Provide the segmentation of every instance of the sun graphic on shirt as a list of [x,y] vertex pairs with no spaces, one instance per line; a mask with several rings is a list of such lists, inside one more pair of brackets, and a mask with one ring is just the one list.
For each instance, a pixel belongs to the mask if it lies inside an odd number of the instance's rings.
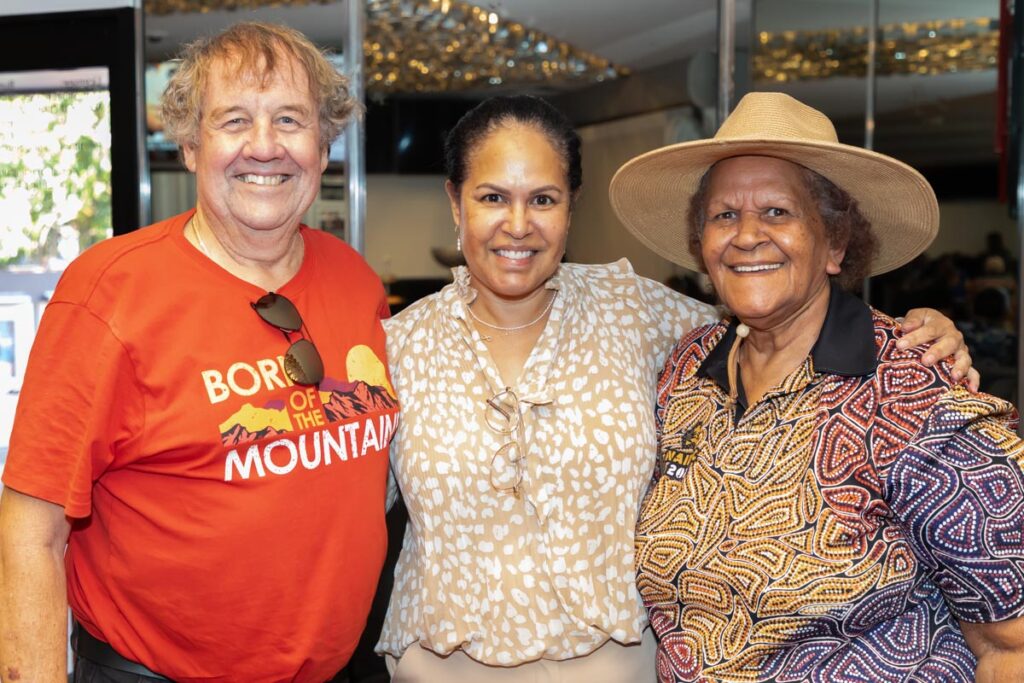
[[385,364],[379,359],[371,348],[365,345],[356,345],[349,350],[346,360],[346,368],[349,382],[361,381],[371,386],[376,386],[384,388],[392,398],[397,398],[396,394],[389,381]]

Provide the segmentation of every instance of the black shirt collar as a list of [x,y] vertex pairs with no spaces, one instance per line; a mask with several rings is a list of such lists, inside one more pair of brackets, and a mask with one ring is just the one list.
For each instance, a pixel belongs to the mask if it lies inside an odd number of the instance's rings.
[[[849,376],[863,376],[873,374],[878,364],[874,338],[874,325],[871,309],[861,300],[832,283],[827,313],[818,338],[811,352],[815,372]],[[711,378],[728,391],[727,359],[729,351],[735,339],[738,319],[732,318],[724,335],[707,356],[697,371],[698,375]]]

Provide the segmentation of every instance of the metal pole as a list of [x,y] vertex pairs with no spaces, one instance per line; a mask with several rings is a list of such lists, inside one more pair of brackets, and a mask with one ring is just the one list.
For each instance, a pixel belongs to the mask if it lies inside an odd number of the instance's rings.
[[[347,179],[348,183],[348,231],[348,243],[361,254],[365,253],[366,182],[365,161],[365,131],[362,116],[353,116],[347,126],[345,133]],[[348,15],[348,28],[342,44],[345,69],[350,81],[350,93],[359,102],[364,102],[364,62],[363,45],[365,30],[365,0],[346,0]]]
[[[875,115],[877,84],[876,74],[877,50],[879,27],[879,0],[869,0],[869,13],[868,42],[866,60],[866,102],[864,132],[864,147],[868,150],[874,150]],[[863,298],[866,303],[870,303],[871,287],[871,281],[869,277],[864,279],[863,288]]]
[[[1018,164],[1018,179],[1016,191],[1017,203],[1018,266],[1017,283],[1024,282],[1024,138],[1021,138],[1018,145],[1020,162]],[[1024,395],[1024,350],[1024,337],[1020,332],[1024,324],[1024,297],[1020,293],[1020,287],[1018,283],[1017,335],[1018,339],[1017,360],[1017,393],[1015,403],[1019,404],[1021,399]],[[1024,421],[1018,425],[1018,435],[1024,437]],[[1018,59],[1017,64],[1024,64],[1024,59]],[[1018,31],[1018,36],[1023,35]]]
[[716,130],[730,113],[734,92],[736,5],[735,0],[719,0],[718,5],[718,89]]
[[877,49],[879,26],[879,0],[869,0],[870,11],[869,16],[869,31],[866,61],[866,103],[864,148],[870,150],[874,150],[875,112],[875,106],[877,88],[876,77]]
[[135,61],[134,77],[136,118],[136,128],[135,132],[139,180],[138,227],[145,226],[152,222],[151,203],[151,179],[146,142],[146,113],[144,72],[145,68],[145,56],[144,9],[142,0],[133,0],[134,45]]
[[[1010,55],[1011,73],[1011,82],[1008,89],[1011,109],[1009,127],[1017,133],[1010,136],[1010,140],[1016,142],[1016,150],[1011,150],[1011,160],[1015,152],[1017,165],[1016,209],[1018,244],[1018,292],[1024,279],[1024,126],[1021,122],[1022,108],[1021,100],[1024,95],[1024,74],[1020,73],[1024,65],[1024,0],[1016,0],[1013,5],[1013,29]],[[1024,336],[1020,333],[1024,326],[1024,296],[1018,293],[1017,330],[1018,334],[1017,365],[1017,404],[1024,396]],[[1024,437],[1024,422],[1018,426],[1018,434]]]

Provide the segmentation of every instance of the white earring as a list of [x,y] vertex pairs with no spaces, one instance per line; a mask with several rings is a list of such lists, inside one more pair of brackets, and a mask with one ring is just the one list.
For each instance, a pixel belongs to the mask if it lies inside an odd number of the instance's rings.
[[462,252],[461,245],[461,241],[460,226],[456,226],[457,237],[456,240],[456,247],[457,251]]

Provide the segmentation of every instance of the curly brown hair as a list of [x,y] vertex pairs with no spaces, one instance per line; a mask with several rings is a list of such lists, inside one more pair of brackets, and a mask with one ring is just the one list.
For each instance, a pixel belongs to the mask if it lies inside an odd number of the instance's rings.
[[162,97],[162,115],[166,136],[180,147],[198,145],[203,96],[212,66],[218,62],[232,66],[235,79],[255,79],[260,88],[267,87],[279,69],[290,59],[295,60],[305,74],[318,107],[321,148],[327,149],[338,136],[350,117],[363,109],[350,94],[348,79],[335,69],[320,50],[298,31],[285,26],[260,22],[239,22],[215,36],[201,38],[184,47],[179,64]]
[[[843,289],[852,289],[868,275],[871,263],[877,251],[877,241],[870,222],[859,210],[856,200],[845,191],[820,174],[800,165],[802,179],[815,204],[817,212],[832,247],[845,247],[841,273],[833,277]],[[701,242],[704,224],[707,218],[706,209],[712,165],[702,176],[697,189],[690,201],[687,226],[689,249],[703,270]]]

